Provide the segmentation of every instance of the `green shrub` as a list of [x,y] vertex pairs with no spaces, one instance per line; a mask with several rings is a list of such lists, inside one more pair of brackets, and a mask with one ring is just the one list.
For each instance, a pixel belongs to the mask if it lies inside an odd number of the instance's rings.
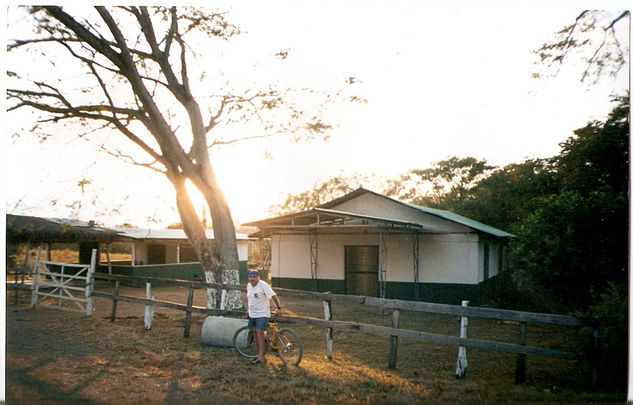
[[588,309],[588,319],[596,319],[598,323],[599,349],[598,372],[598,385],[602,388],[619,391],[626,389],[627,381],[628,352],[627,327],[628,304],[627,297],[627,290],[625,286],[610,282],[604,293],[600,294],[595,304]]

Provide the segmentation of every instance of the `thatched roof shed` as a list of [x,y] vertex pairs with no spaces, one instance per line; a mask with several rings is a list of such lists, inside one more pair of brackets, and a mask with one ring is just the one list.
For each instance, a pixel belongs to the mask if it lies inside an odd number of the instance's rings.
[[7,214],[6,221],[7,242],[22,243],[28,242],[35,243],[64,243],[87,242],[108,242],[120,236],[117,232],[97,227],[90,223],[75,221],[43,218],[28,216],[23,216]]

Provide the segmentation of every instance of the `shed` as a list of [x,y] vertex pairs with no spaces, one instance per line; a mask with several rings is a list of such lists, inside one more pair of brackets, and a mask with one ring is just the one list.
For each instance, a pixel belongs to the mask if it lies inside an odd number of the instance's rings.
[[400,299],[455,303],[463,299],[476,300],[481,297],[483,286],[503,270],[505,263],[505,245],[514,235],[448,211],[408,204],[366,189],[361,188],[342,197],[307,211],[252,222],[244,225],[259,227],[260,231],[252,236],[271,239],[271,276],[275,286],[307,290]]
[[84,221],[54,218],[45,218],[6,214],[6,228],[7,242],[18,244],[43,244],[47,246],[47,255],[49,251],[48,247],[53,243],[77,243],[79,250],[79,262],[83,264],[89,264],[91,255],[92,249],[99,249],[99,245],[103,243],[109,243],[120,237],[116,231],[96,226],[92,221]]

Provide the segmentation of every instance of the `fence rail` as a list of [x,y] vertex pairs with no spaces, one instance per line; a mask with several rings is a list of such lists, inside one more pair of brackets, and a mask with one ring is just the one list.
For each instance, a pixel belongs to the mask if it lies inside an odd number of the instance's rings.
[[[526,328],[528,323],[548,324],[569,327],[587,326],[579,319],[571,316],[452,305],[326,293],[313,292],[276,288],[275,291],[281,296],[322,300],[324,308],[324,318],[300,316],[280,316],[277,321],[317,326],[326,329],[326,356],[332,360],[333,329],[353,330],[376,335],[390,336],[390,348],[389,367],[393,369],[396,365],[398,338],[404,338],[456,346],[460,347],[458,364],[465,364],[465,347],[499,351],[517,354],[515,381],[520,383],[525,381],[526,355],[535,355],[555,358],[578,359],[578,354],[559,350],[527,345],[525,339]],[[244,285],[229,285],[170,279],[117,275],[111,275],[96,273],[93,279],[115,282],[115,287],[112,293],[90,289],[91,296],[112,300],[111,321],[116,319],[117,302],[121,301],[145,305],[145,324],[147,329],[151,327],[153,308],[160,307],[178,310],[185,312],[184,336],[189,337],[191,314],[196,313],[200,314],[243,317],[246,313],[242,310],[210,309],[193,305],[194,290],[211,288],[216,289],[220,294],[222,290],[246,290]],[[399,328],[399,314],[401,310],[452,316],[458,316],[466,320],[470,317],[493,319],[515,322],[519,325],[519,335],[518,342],[514,343],[468,338],[462,329],[460,337]],[[392,327],[332,319],[332,302],[347,304],[356,304],[392,310]],[[188,295],[186,304],[153,299],[150,292],[152,285],[164,285],[188,287]],[[119,295],[119,287],[121,282],[133,284],[145,283],[147,288],[146,298]],[[595,383],[596,368],[595,362],[593,371]]]

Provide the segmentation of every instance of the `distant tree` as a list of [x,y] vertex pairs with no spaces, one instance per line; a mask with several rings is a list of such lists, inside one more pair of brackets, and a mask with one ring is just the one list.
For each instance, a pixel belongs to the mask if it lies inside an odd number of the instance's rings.
[[486,177],[477,182],[470,190],[469,194],[470,198],[457,207],[458,213],[495,227],[512,232],[514,228],[530,215],[536,207],[536,200],[541,197],[556,194],[560,191],[560,186],[553,166],[549,159],[528,159],[521,163],[513,163],[492,172]]
[[348,177],[338,176],[314,185],[312,189],[301,192],[297,194],[287,194],[284,201],[280,204],[272,206],[268,210],[271,215],[281,215],[309,210],[329,201],[342,196],[360,187],[367,183],[368,177],[359,175],[353,175]]
[[[62,123],[82,137],[121,135],[138,148],[135,152],[120,146],[122,142],[100,142],[103,150],[125,161],[157,171],[166,176],[176,192],[177,207],[186,233],[205,273],[207,282],[235,284],[239,283],[237,246],[231,212],[216,178],[209,152],[210,147],[234,143],[243,140],[290,133],[296,139],[326,136],[331,125],[319,119],[323,107],[335,98],[325,94],[319,101],[310,90],[285,88],[275,84],[254,84],[242,88],[224,82],[225,75],[218,60],[202,61],[202,52],[208,53],[214,45],[240,34],[239,28],[229,23],[224,12],[187,7],[96,7],[92,10],[80,5],[73,8],[42,6],[28,8],[33,22],[32,38],[11,39],[8,46],[10,59],[21,56],[42,69],[28,78],[19,66],[8,72],[7,95],[9,102],[8,111],[29,107],[41,114],[34,131],[43,138],[54,137]],[[215,244],[211,246],[185,186],[188,181],[205,197],[214,226]],[[236,291],[229,294],[228,307],[242,307],[240,296]],[[297,93],[311,98],[307,108],[302,108],[294,100]],[[208,306],[216,306],[219,299],[209,290]],[[21,18],[20,28],[31,21]],[[9,24],[9,38],[15,25]],[[144,153],[143,161],[138,154],[139,150]]]
[[137,228],[136,226],[127,222],[120,224],[115,227],[120,228],[131,228],[129,229]]
[[537,70],[533,77],[556,76],[565,62],[576,57],[580,58],[584,63],[584,68],[580,76],[581,81],[594,83],[604,76],[615,77],[628,62],[628,50],[626,35],[628,35],[628,28],[625,24],[630,24],[630,11],[615,12],[594,10],[584,10],[576,17],[574,22],[564,27],[556,33],[552,41],[545,43],[535,52],[539,59],[536,65]]
[[434,162],[431,168],[421,169],[413,169],[398,179],[401,188],[394,187],[388,190],[394,195],[398,195],[402,198],[419,205],[427,205],[456,211],[467,199],[471,198],[470,191],[478,182],[490,174],[495,168],[487,164],[486,160],[479,160],[473,157],[459,158],[455,156],[442,161]]

